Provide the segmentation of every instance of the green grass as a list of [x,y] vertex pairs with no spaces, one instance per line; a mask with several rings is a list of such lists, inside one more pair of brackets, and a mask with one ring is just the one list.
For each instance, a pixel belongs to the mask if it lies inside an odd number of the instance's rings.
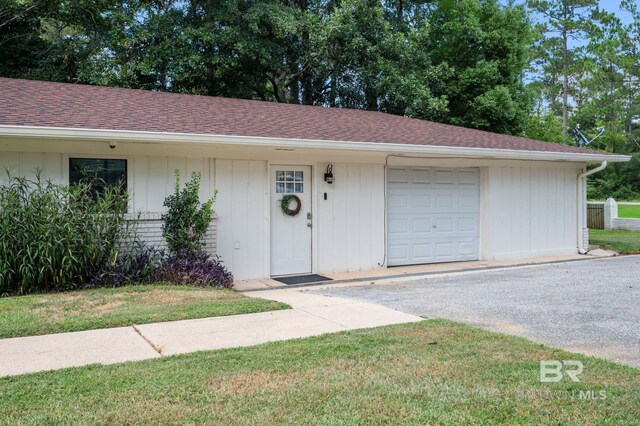
[[250,298],[232,290],[196,287],[163,285],[145,285],[114,288],[105,288],[59,293],[8,297],[0,298],[0,338],[24,336],[104,328],[165,321],[252,313],[290,308],[286,304],[262,299]]
[[589,229],[589,244],[599,246],[602,248],[614,250],[621,253],[640,253],[640,232],[636,232],[617,230],[603,230]]
[[[442,320],[431,320],[418,323],[354,331],[251,347],[199,353],[110,366],[95,366],[0,379],[0,418],[6,424],[419,424],[636,424],[640,414],[640,370],[551,348],[525,340]],[[540,383],[539,378],[539,360],[580,360],[585,364],[581,382]],[[580,392],[604,392],[605,399],[580,399]]]
[[619,203],[618,208],[618,216],[622,218],[640,218],[640,205],[620,205]]

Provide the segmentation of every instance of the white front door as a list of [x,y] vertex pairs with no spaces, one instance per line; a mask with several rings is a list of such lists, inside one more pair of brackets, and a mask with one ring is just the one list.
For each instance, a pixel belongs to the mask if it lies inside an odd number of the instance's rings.
[[[273,165],[271,169],[271,272],[273,276],[311,273],[311,170],[310,166]],[[283,211],[282,201],[284,197],[289,198],[288,209],[288,214]],[[299,198],[299,211],[296,212]]]
[[474,260],[478,260],[479,253],[479,170],[474,168],[389,168],[387,175],[387,222],[388,266]]

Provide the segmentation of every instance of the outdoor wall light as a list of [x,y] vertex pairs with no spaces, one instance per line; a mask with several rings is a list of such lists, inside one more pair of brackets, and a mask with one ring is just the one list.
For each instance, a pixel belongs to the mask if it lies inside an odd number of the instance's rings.
[[328,164],[327,167],[326,172],[324,175],[324,181],[329,184],[333,184],[334,183],[333,166],[332,164]]

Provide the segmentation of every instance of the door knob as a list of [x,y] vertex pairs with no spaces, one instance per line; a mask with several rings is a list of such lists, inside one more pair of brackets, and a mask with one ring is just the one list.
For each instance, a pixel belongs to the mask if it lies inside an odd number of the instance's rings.
[[309,212],[307,212],[307,217],[306,215],[307,219],[307,220],[311,220],[311,213]]
[[312,227],[312,226],[311,222],[308,222],[307,225],[307,227]]

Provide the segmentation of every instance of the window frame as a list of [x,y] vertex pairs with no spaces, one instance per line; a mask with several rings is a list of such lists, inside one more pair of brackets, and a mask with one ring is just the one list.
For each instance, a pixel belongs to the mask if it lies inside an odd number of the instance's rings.
[[[305,190],[304,171],[286,168],[284,167],[278,167],[275,171],[275,179],[274,181],[276,194],[303,194]],[[292,191],[287,191],[287,184],[291,184]],[[287,178],[289,173],[291,174],[291,179]],[[281,172],[282,179],[278,179]],[[281,191],[279,190],[280,186],[284,189]]]
[[64,167],[63,171],[64,175],[64,179],[69,186],[75,183],[71,181],[71,160],[121,160],[125,162],[125,172],[124,170],[125,182],[124,189],[131,194],[131,188],[132,184],[131,179],[131,169],[130,164],[132,164],[132,159],[127,156],[109,155],[78,154],[68,154],[64,156]]

